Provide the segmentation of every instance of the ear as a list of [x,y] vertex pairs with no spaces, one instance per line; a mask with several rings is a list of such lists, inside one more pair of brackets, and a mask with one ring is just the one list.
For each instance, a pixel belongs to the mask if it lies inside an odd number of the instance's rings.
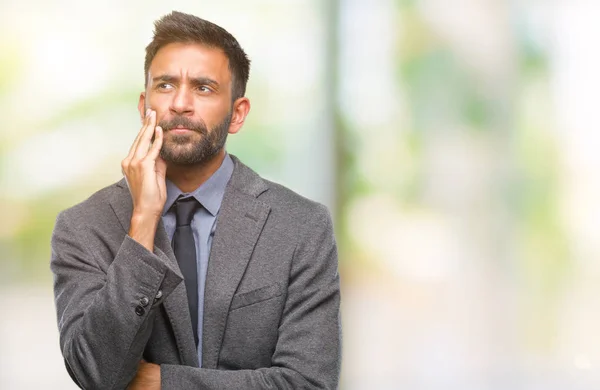
[[138,105],[138,109],[142,123],[143,123],[145,116],[146,109],[145,92],[141,92],[140,95]]
[[231,122],[229,128],[229,134],[234,134],[240,131],[250,110],[250,103],[249,99],[245,97],[241,97],[236,100],[233,105]]

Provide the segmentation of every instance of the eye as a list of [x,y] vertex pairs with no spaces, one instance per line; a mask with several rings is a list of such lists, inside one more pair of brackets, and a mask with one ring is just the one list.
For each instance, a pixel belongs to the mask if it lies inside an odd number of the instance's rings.
[[166,83],[160,83],[157,85],[157,89],[162,90],[169,90],[173,88],[172,84]]
[[200,86],[199,85],[198,89],[200,92],[207,93],[212,92],[212,91],[208,86],[204,85]]

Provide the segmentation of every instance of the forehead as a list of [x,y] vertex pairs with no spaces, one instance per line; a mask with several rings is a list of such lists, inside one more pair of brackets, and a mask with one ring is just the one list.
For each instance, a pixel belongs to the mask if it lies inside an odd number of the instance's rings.
[[149,76],[150,80],[154,77],[165,74],[184,78],[189,77],[209,77],[222,84],[230,82],[231,76],[229,69],[229,62],[225,54],[221,49],[208,47],[200,44],[178,43],[171,43],[160,48],[151,62],[149,69]]

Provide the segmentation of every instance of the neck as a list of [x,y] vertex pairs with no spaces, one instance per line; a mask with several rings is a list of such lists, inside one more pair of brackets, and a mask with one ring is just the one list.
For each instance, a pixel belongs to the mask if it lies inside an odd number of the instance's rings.
[[220,149],[222,150],[209,160],[199,164],[191,165],[177,165],[167,161],[167,168],[166,177],[183,192],[186,193],[192,192],[198,188],[216,172],[221,165],[225,157],[225,149]]

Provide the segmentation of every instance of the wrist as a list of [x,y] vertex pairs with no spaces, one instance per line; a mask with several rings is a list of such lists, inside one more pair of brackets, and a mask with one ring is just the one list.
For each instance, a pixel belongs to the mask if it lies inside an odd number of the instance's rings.
[[131,218],[132,223],[147,224],[158,225],[158,222],[161,217],[161,213],[156,211],[141,210],[134,207]]
[[160,216],[155,216],[144,213],[141,213],[134,211],[131,218],[130,224],[130,228],[128,233],[130,237],[142,245],[151,252],[153,252],[154,246],[154,237]]

